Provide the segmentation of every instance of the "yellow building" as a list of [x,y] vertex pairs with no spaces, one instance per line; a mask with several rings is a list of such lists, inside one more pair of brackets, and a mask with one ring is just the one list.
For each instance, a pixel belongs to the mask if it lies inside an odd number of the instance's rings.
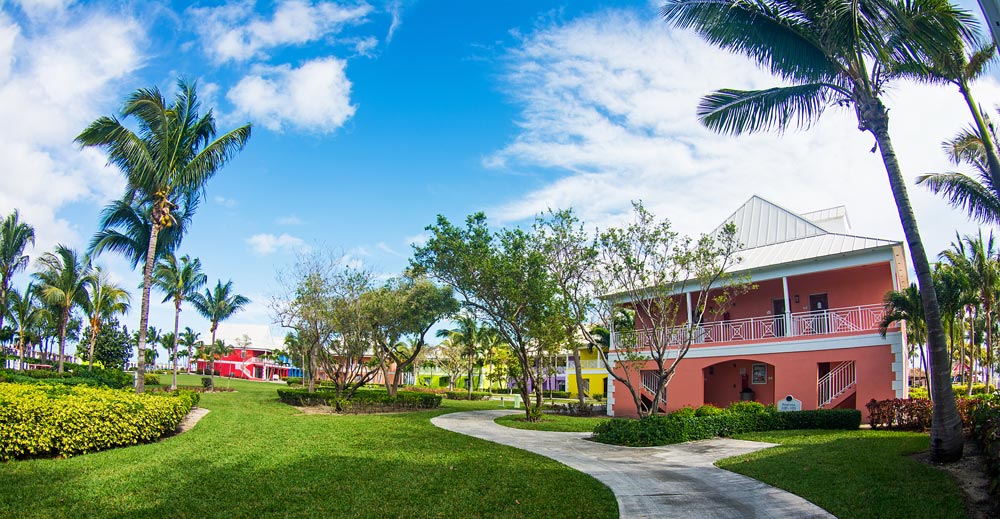
[[[583,392],[585,396],[592,398],[600,397],[602,399],[606,396],[608,375],[599,357],[598,349],[588,346],[579,347],[580,364],[583,381]],[[577,383],[572,355],[568,358],[566,374],[567,389],[571,397],[576,397],[578,393]]]

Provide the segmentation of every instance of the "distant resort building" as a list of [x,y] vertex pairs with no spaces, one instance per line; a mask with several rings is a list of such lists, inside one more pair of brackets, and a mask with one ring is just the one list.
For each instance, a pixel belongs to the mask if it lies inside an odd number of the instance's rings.
[[[802,409],[835,408],[857,408],[867,415],[865,404],[872,399],[905,398],[909,384],[904,333],[899,325],[891,327],[884,338],[877,331],[884,315],[883,299],[886,292],[908,286],[904,249],[901,242],[853,235],[845,207],[797,214],[755,195],[722,222],[735,224],[743,250],[740,262],[730,272],[748,275],[758,288],[736,299],[733,307],[719,320],[698,324],[695,342],[669,385],[665,411],[708,404],[723,406],[745,399],[771,405],[788,396],[801,401]],[[608,387],[608,415],[637,416],[635,402],[624,385],[617,381]],[[653,406],[654,368],[652,361],[630,382],[640,389],[644,406]],[[616,359],[616,348],[624,341],[642,340],[643,329],[630,333],[612,335],[610,358]],[[677,293],[678,302],[691,322],[688,294]],[[589,373],[595,373],[597,366],[588,358]]]

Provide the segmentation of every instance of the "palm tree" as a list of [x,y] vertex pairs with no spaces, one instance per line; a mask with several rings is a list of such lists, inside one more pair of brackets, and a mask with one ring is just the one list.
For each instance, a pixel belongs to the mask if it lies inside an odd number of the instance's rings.
[[464,354],[467,364],[467,383],[468,393],[470,400],[473,389],[473,380],[474,368],[478,353],[480,329],[477,321],[473,316],[467,315],[458,315],[455,320],[458,326],[454,329],[442,329],[437,332],[438,337],[451,339],[452,344],[462,345]]
[[96,338],[104,321],[108,318],[120,314],[125,314],[129,309],[131,300],[130,295],[126,290],[111,281],[109,273],[96,265],[92,270],[89,280],[89,288],[83,308],[88,317],[91,334],[90,338],[88,371],[92,370]]
[[[144,265],[149,251],[149,240],[152,229],[151,216],[153,208],[151,203],[137,204],[119,200],[113,202],[101,211],[98,232],[92,237],[88,251],[90,257],[96,257],[106,251],[122,255],[131,262],[133,268]],[[154,260],[162,258],[166,253],[177,250],[184,235],[191,225],[191,221],[200,201],[200,192],[183,193],[179,200],[178,207],[171,212],[172,225],[159,230]]]
[[[172,105],[168,105],[157,88],[138,90],[128,97],[122,112],[122,118],[134,117],[138,132],[134,132],[113,116],[104,116],[91,123],[75,140],[83,146],[97,146],[106,149],[110,163],[116,165],[126,177],[126,189],[122,200],[125,204],[149,208],[148,218],[150,229],[144,268],[138,347],[141,352],[145,347],[152,273],[160,230],[176,225],[177,219],[173,213],[181,201],[203,190],[206,182],[243,148],[252,133],[250,123],[216,137],[215,121],[211,110],[201,116],[195,85],[179,79],[177,95]],[[136,392],[144,391],[142,357],[137,365]]]
[[196,293],[191,297],[190,302],[202,316],[211,322],[211,343],[213,350],[210,355],[212,384],[214,387],[214,350],[216,343],[216,333],[219,323],[228,319],[238,312],[243,310],[251,301],[244,296],[232,292],[232,279],[223,285],[219,279],[216,286],[212,289],[207,289],[202,293]]
[[187,349],[188,371],[190,371],[190,363],[193,356],[193,350],[199,341],[200,333],[196,333],[191,327],[185,327],[185,330],[180,334],[181,342]]
[[1000,263],[998,263],[998,253],[992,232],[985,242],[981,232],[975,237],[967,235],[952,244],[952,249],[942,252],[941,256],[954,266],[963,270],[968,279],[969,285],[975,296],[985,322],[986,344],[986,381],[989,385],[992,379],[993,351],[993,314],[996,309],[997,293],[1000,288]]
[[[973,168],[976,173],[975,177],[959,172],[950,172],[925,174],[918,177],[917,183],[925,186],[934,193],[941,195],[954,207],[964,209],[970,218],[988,224],[1000,224],[1000,186],[990,168],[989,150],[994,149],[998,140],[992,121],[985,114],[981,117],[985,122],[986,128],[981,133],[975,126],[962,130],[952,139],[943,143],[943,147],[950,160],[957,165],[964,164]],[[984,134],[989,139],[983,139]]]
[[[147,347],[138,351],[142,352],[142,355],[136,357],[141,357],[146,364],[154,364],[158,356],[157,346],[162,343],[162,336],[160,331],[156,328],[152,326],[149,326],[145,335],[147,339]],[[137,343],[141,335],[138,330],[135,333],[135,339]]]
[[8,309],[9,313],[16,325],[18,339],[19,361],[19,369],[24,369],[25,341],[38,325],[42,317],[43,309],[38,306],[35,287],[30,282],[22,294],[13,288],[9,293],[11,304]]
[[174,330],[172,334],[172,344],[164,344],[172,347],[172,355],[173,369],[171,389],[176,389],[177,367],[177,351],[179,335],[179,318],[181,311],[182,303],[192,297],[207,282],[207,278],[201,271],[201,264],[199,258],[192,259],[186,255],[180,258],[180,262],[172,253],[166,252],[156,265],[154,269],[152,280],[153,285],[165,295],[163,302],[173,300],[175,312]]
[[42,300],[53,307],[56,320],[59,346],[58,372],[63,373],[65,349],[66,327],[72,313],[77,306],[85,307],[88,297],[87,288],[91,281],[90,267],[74,250],[59,244],[54,253],[46,253],[39,258],[40,271],[36,273],[35,277],[39,283],[39,292]]
[[901,170],[890,139],[888,110],[880,98],[901,64],[917,62],[919,58],[949,48],[950,43],[960,38],[971,39],[972,16],[943,0],[915,2],[884,0],[820,0],[809,2],[801,0],[668,0],[661,12],[667,22],[677,28],[692,29],[709,42],[721,48],[743,54],[781,78],[788,86],[756,90],[721,89],[704,97],[698,108],[698,116],[708,128],[723,133],[736,134],[810,126],[829,106],[854,108],[860,130],[871,134],[881,155],[917,276],[927,324],[935,395],[931,438],[931,458],[939,462],[960,459],[963,446],[962,426],[949,382],[947,347],[929,262],[922,243]]
[[11,214],[6,216],[0,224],[0,329],[2,329],[7,308],[7,295],[10,288],[10,281],[15,274],[25,269],[29,262],[29,256],[23,253],[28,244],[35,245],[35,235],[33,227],[19,220],[19,212],[15,210]]
[[905,321],[906,338],[909,345],[918,347],[921,362],[929,387],[931,387],[927,362],[923,349],[927,339],[927,328],[923,312],[923,307],[919,290],[914,283],[903,290],[899,291],[891,291],[886,294],[884,300],[885,313],[879,327],[879,333],[885,338],[889,327],[894,323]]

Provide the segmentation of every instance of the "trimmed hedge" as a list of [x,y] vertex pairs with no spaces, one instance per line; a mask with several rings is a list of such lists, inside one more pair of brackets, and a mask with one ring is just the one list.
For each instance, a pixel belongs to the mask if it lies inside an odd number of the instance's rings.
[[136,394],[132,391],[93,387],[82,385],[75,386],[40,384],[0,384],[0,460],[55,456],[69,456],[152,441],[175,430],[181,420],[198,401],[198,395],[187,391],[153,394]]
[[87,366],[73,363],[64,363],[64,372],[60,373],[53,369],[11,370],[5,369],[0,371],[0,382],[29,383],[36,383],[40,382],[54,384],[104,386],[117,389],[133,386],[135,374],[119,370],[94,367],[92,370],[88,371]]
[[483,392],[473,391],[470,398],[468,391],[449,391],[444,394],[448,399],[455,400],[485,400],[491,398],[491,393],[487,392]]
[[859,428],[861,421],[861,412],[854,409],[813,410],[781,413],[769,408],[763,408],[763,412],[752,412],[728,410],[720,414],[695,417],[693,408],[688,412],[663,416],[653,416],[637,420],[609,420],[598,425],[595,429],[592,439],[604,443],[629,446],[657,446],[720,437],[726,437],[741,433],[793,429],[836,429],[853,430]]
[[286,377],[285,382],[290,386],[297,385],[301,385],[302,383],[302,377]]
[[387,392],[373,389],[357,389],[350,399],[337,396],[336,392],[321,390],[309,393],[307,389],[289,389],[277,389],[279,399],[286,404],[301,406],[327,405],[335,408],[337,412],[361,412],[368,413],[403,410],[424,409],[431,409],[439,407],[442,400],[441,395],[408,391],[398,391],[396,397],[390,397]]
[[873,430],[882,427],[893,430],[924,430],[930,428],[933,412],[933,404],[931,400],[923,398],[912,398],[908,399],[890,399],[878,401],[872,399],[866,406],[869,412],[869,422]]

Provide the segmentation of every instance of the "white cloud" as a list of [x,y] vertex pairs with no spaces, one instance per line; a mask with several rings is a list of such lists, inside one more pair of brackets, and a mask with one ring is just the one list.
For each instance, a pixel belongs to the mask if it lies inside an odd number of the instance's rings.
[[387,44],[391,42],[396,32],[401,24],[401,6],[399,1],[393,1],[388,6],[388,10],[391,16],[391,22],[387,32],[386,41]]
[[106,167],[106,156],[98,149],[80,150],[72,141],[87,124],[101,115],[113,112],[123,93],[118,83],[142,65],[140,46],[146,37],[135,19],[112,16],[91,8],[78,14],[51,21],[27,22],[24,28],[0,12],[0,118],[8,123],[0,127],[0,179],[0,214],[19,208],[24,219],[36,228],[36,250],[49,250],[55,243],[80,244],[78,228],[60,216],[60,210],[70,203],[88,201],[101,204],[120,194],[124,183],[115,169]]
[[307,61],[299,69],[286,65],[261,68],[258,72],[243,77],[227,94],[227,99],[235,105],[237,112],[274,131],[280,131],[287,125],[318,132],[330,132],[342,126],[356,111],[356,106],[350,103],[351,85],[345,73],[346,62],[333,56]]
[[358,55],[365,56],[373,56],[373,51],[379,43],[377,38],[370,36],[359,40],[355,45],[355,51]]
[[238,203],[235,199],[223,197],[224,196],[214,196],[213,198],[214,202],[218,204],[227,209],[232,209],[236,207]]
[[278,235],[261,233],[253,235],[245,240],[255,252],[262,255],[266,255],[278,252],[284,252],[305,251],[309,248],[302,239],[285,233]]
[[389,246],[384,242],[379,242],[375,245],[376,249],[381,251],[397,257],[404,258],[405,256],[401,253],[397,251]]
[[220,64],[229,61],[243,62],[250,59],[263,57],[268,50],[282,46],[306,44],[340,32],[345,26],[362,24],[372,10],[371,6],[363,2],[352,5],[341,5],[335,2],[310,2],[299,0],[288,0],[278,3],[270,20],[255,13],[253,0],[230,2],[218,7],[189,9],[189,17],[197,21],[196,26],[207,54]]
[[404,240],[405,245],[417,246],[421,246],[425,245],[430,238],[430,234],[426,231],[423,231],[415,235],[406,237]]
[[[630,200],[642,199],[655,214],[671,218],[679,229],[690,234],[708,231],[755,192],[793,210],[807,211],[846,203],[856,233],[895,238],[903,237],[880,158],[870,153],[872,137],[857,131],[853,113],[831,109],[815,127],[807,131],[734,137],[713,134],[698,123],[694,110],[701,96],[718,88],[760,88],[777,85],[777,81],[744,58],[719,51],[689,33],[672,31],[653,15],[643,18],[630,12],[608,11],[560,25],[547,26],[524,38],[509,57],[506,82],[514,102],[522,108],[518,133],[506,147],[483,159],[486,166],[538,175],[542,186],[490,212],[505,222],[520,221],[551,208],[574,207],[586,222],[603,227],[620,221],[630,210]],[[957,93],[944,88],[904,85],[890,92],[891,129],[929,252],[946,246],[956,227],[973,228],[956,212],[912,182],[922,172],[950,169],[937,144],[967,123],[968,112]],[[976,92],[984,103],[1000,98],[1000,86],[990,81],[976,85]]]
[[300,218],[293,214],[276,219],[276,223],[280,225],[291,226],[301,225],[304,223]]

